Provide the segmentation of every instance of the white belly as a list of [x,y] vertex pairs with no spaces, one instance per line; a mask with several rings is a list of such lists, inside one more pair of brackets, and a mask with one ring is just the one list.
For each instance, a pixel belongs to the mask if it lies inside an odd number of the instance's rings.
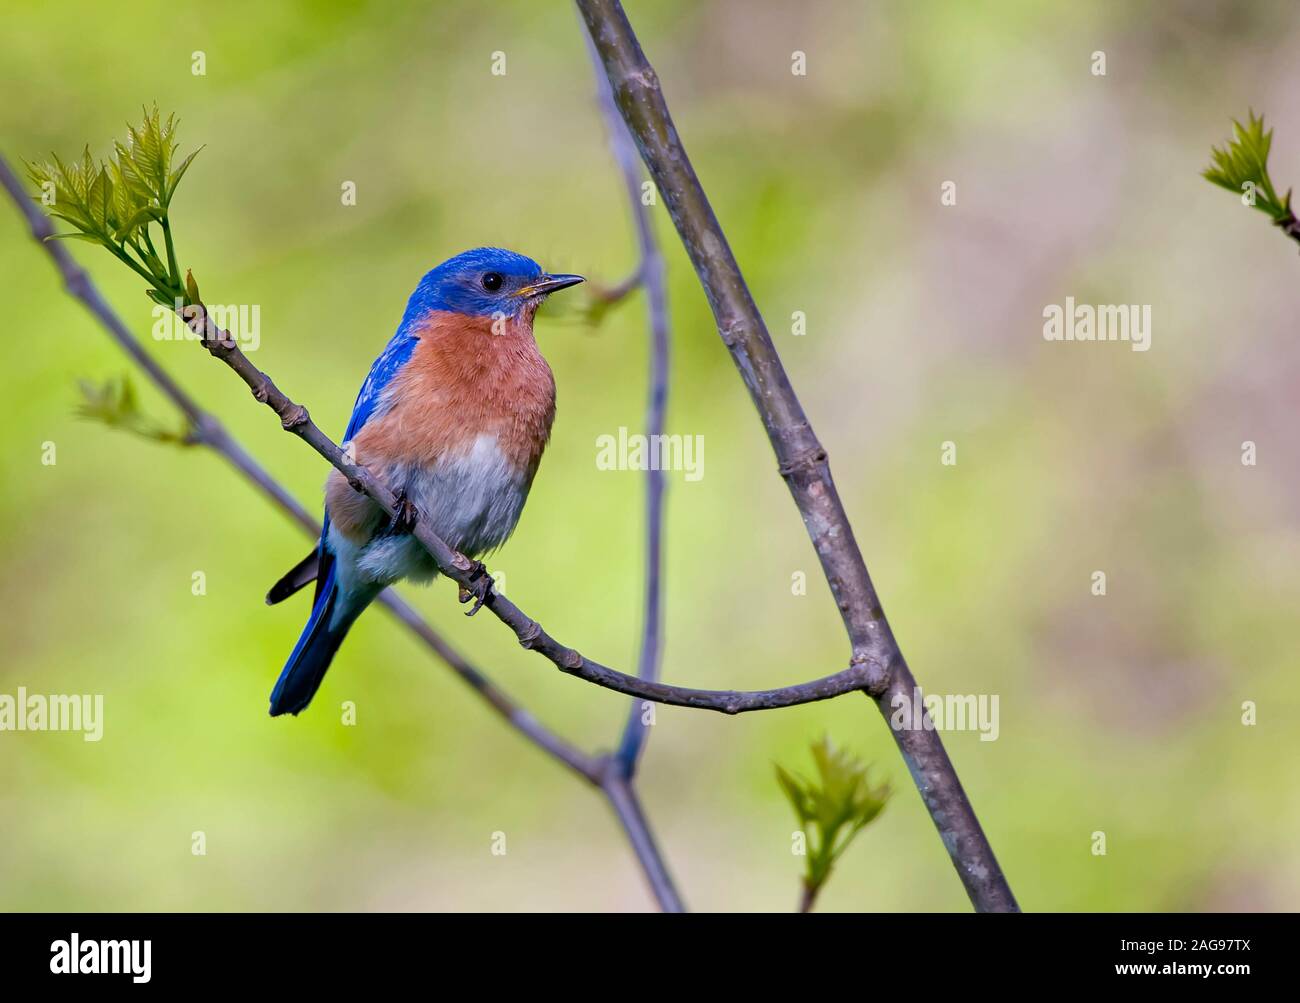
[[[391,488],[403,490],[435,533],[456,550],[474,558],[502,544],[517,524],[527,493],[525,474],[509,465],[494,436],[479,435],[469,452],[458,457],[442,458],[430,466],[394,465],[380,471]],[[339,559],[342,578],[386,585],[404,578],[428,582],[438,569],[427,551],[411,535],[386,535],[382,530],[360,549],[331,530],[331,547]]]

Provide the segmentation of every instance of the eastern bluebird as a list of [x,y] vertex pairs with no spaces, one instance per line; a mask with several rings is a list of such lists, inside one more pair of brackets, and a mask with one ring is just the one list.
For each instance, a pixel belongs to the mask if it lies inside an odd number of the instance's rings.
[[[371,368],[357,398],[343,441],[355,451],[355,461],[380,475],[398,497],[403,512],[415,508],[419,518],[452,547],[472,558],[498,547],[514,530],[550,434],[555,411],[555,383],[531,333],[534,314],[550,293],[584,281],[579,275],[547,274],[529,257],[498,248],[477,248],[453,257],[425,275],[411,296],[397,332]],[[271,716],[302,711],[310,702],[346,633],[365,608],[387,586],[403,578],[425,583],[437,575],[436,563],[399,518],[394,519],[334,469],[327,480],[324,528],[318,547],[271,588],[266,602],[277,603],[315,579],[316,591],[310,617],[269,698]]]

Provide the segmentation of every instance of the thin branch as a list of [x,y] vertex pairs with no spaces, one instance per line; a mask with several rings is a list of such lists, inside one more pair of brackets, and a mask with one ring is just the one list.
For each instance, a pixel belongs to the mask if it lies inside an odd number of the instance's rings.
[[635,790],[633,780],[625,775],[624,768],[613,756],[605,761],[605,773],[601,785],[642,865],[651,889],[662,911],[672,913],[685,912],[685,907],[678,894],[649,827]]
[[[494,590],[482,566],[452,549],[418,517],[410,531],[434,559],[441,573],[472,591],[486,578],[485,606],[512,630],[523,648],[538,652],[565,673],[614,691],[662,703],[732,714],[790,706],[827,699],[877,684],[867,664],[856,660],[844,671],[806,683],[762,691],[709,690],[672,686],[636,678],[584,657],[575,649],[561,644],[506,597]],[[354,489],[372,498],[390,517],[396,514],[396,497],[385,482],[366,467],[351,462],[336,443],[312,421],[306,408],[290,399],[273,381],[252,363],[229,334],[214,323],[201,304],[182,307],[181,316],[209,353],[232,369],[252,391],[254,397],[280,417],[282,428],[303,440],[344,475]]]
[[[887,622],[832,478],[827,457],[792,387],[735,258],[675,129],[657,79],[618,0],[575,0],[611,83],[618,107],[659,190],[704,288],[719,330],[768,433],[779,467],[807,529],[849,636],[854,665],[861,665],[874,684],[866,688],[888,722],[896,699],[912,700],[916,684]],[[972,902],[979,911],[1015,911],[1016,902],[947,755],[937,730],[890,728]]]
[[601,305],[610,306],[617,304],[642,286],[643,282],[640,264],[623,280],[612,286],[602,286],[588,278],[591,294]]
[[[589,43],[588,49],[611,150],[624,183],[637,237],[637,264],[632,274],[615,288],[600,291],[605,305],[615,304],[640,286],[646,290],[650,332],[650,386],[646,420],[648,434],[659,435],[663,433],[668,391],[668,322],[664,263],[640,194],[641,177],[635,148],[615,107],[598,55]],[[606,758],[602,787],[641,863],[653,895],[664,913],[686,911],[646,820],[635,789],[635,773],[649,736],[647,725],[643,723],[644,701],[632,700],[617,753]],[[662,636],[664,473],[655,467],[646,471],[646,559],[643,624],[637,677],[657,682],[661,663]]]
[[[610,147],[621,175],[637,237],[638,261],[632,276],[606,298],[611,301],[626,295],[636,285],[645,288],[651,340],[650,386],[646,415],[647,433],[653,441],[664,433],[668,391],[669,349],[667,299],[664,263],[647,209],[641,198],[642,175],[635,146],[620,116],[596,50],[588,42],[588,50],[595,72],[598,103],[604,120]],[[662,654],[664,471],[653,465],[646,472],[646,560],[642,635],[637,677],[654,682],[659,676]],[[643,722],[645,702],[633,700],[615,759],[626,779],[634,776],[649,733],[649,726]]]
[[1288,207],[1287,214],[1273,221],[1274,225],[1278,226],[1284,234],[1292,238],[1298,243],[1300,243],[1300,221],[1293,210]]
[[[841,672],[806,683],[762,691],[718,691],[672,686],[636,678],[608,667],[559,642],[504,595],[492,588],[488,577],[484,605],[514,632],[521,646],[542,655],[563,672],[611,690],[665,704],[711,710],[729,714],[797,705],[826,699],[884,682],[872,674],[873,664],[858,658]],[[312,421],[306,408],[292,400],[249,360],[232,337],[213,322],[201,305],[183,308],[183,317],[210,353],[237,373],[258,400],[280,416],[282,428],[301,438],[342,473],[354,489],[375,500],[388,515],[396,516],[396,498],[385,482],[366,467],[351,462],[340,448]],[[486,575],[481,566],[448,545],[419,517],[410,531],[435,560],[440,572],[472,591]]]

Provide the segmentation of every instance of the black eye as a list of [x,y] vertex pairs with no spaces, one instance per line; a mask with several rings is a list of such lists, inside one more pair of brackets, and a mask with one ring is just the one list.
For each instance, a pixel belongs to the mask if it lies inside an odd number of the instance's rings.
[[488,272],[483,275],[481,281],[484,288],[489,291],[496,291],[501,288],[503,282],[503,278],[501,274],[494,272]]

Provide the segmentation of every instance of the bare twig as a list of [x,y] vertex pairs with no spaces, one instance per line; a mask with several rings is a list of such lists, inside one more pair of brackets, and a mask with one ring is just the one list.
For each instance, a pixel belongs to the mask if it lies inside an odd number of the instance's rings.
[[[540,653],[563,672],[618,692],[668,704],[733,714],[791,706],[832,698],[851,691],[880,685],[884,680],[872,676],[872,666],[860,660],[852,661],[846,670],[806,683],[762,691],[709,690],[672,686],[633,677],[584,657],[579,651],[561,644],[506,597],[491,588],[490,576],[484,606],[512,629],[523,648]],[[396,497],[384,481],[365,466],[351,462],[345,453],[312,421],[306,408],[292,400],[262,371],[252,363],[229,334],[214,323],[201,304],[181,308],[182,317],[209,353],[232,369],[251,390],[255,399],[269,407],[280,419],[282,428],[302,439],[344,475],[354,489],[373,499],[390,517],[396,514]],[[442,573],[470,590],[487,575],[482,566],[451,548],[421,519],[417,518],[410,532],[431,555]]]
[[[916,684],[887,622],[830,473],[828,459],[792,387],[735,258],[676,131],[657,79],[618,0],[575,0],[611,83],[617,105],[659,190],[704,288],[719,330],[768,433],[779,468],[801,514],[842,617],[851,644],[853,665],[861,665],[872,683],[864,687],[888,720],[896,699],[912,700]],[[936,730],[890,728],[972,902],[980,911],[1014,911],[1017,905]]]
[[[604,286],[589,278],[590,294],[602,305],[611,306],[620,302],[641,287],[643,283],[641,270],[638,262],[638,267],[622,280],[613,286]],[[600,79],[604,80],[603,73]]]
[[[496,592],[483,565],[455,551],[429,527],[426,520],[416,517],[409,532],[427,550],[441,573],[482,598],[482,604],[511,629],[523,647],[540,653],[563,672],[615,691],[664,703],[732,714],[801,704],[826,699],[857,689],[879,690],[887,679],[878,664],[855,654],[846,670],[807,683],[763,691],[719,691],[670,686],[630,676],[585,658],[579,651],[561,644],[506,597]],[[187,303],[177,302],[177,311],[207,352],[233,370],[250,389],[255,399],[269,407],[280,419],[282,428],[302,439],[343,474],[352,488],[374,500],[389,515],[397,519],[396,496],[384,481],[365,466],[354,463],[311,419],[306,407],[292,400],[242,352],[236,340],[214,322],[198,298],[197,287],[187,276]],[[18,189],[25,213],[32,208]],[[401,520],[410,523],[406,510]]]
[[[613,97],[596,50],[587,44],[595,72],[598,102],[605,124],[611,150],[620,171],[637,236],[638,264],[629,279],[604,295],[611,301],[621,298],[638,286],[645,289],[651,340],[650,385],[646,415],[647,434],[653,439],[664,433],[668,391],[669,344],[665,267],[652,224],[641,196],[641,173],[636,149],[614,103]],[[642,637],[637,676],[643,680],[656,681],[660,671],[662,640],[664,472],[653,464],[646,472],[646,559]],[[644,701],[633,701],[615,760],[626,778],[633,777],[650,728],[644,722]]]
[[1300,220],[1298,220],[1296,214],[1288,208],[1287,214],[1275,220],[1274,224],[1280,228],[1284,234],[1290,237],[1300,244]]
[[[611,150],[624,183],[637,238],[637,263],[632,273],[617,286],[597,291],[605,306],[619,302],[638,287],[646,291],[650,333],[650,386],[647,410],[647,433],[655,436],[663,433],[668,391],[668,322],[664,265],[650,221],[640,197],[640,171],[635,147],[614,105],[607,80],[595,50],[589,45],[599,105],[606,124]],[[634,786],[637,764],[648,739],[648,727],[643,721],[645,702],[632,700],[617,753],[604,759],[603,789],[638,856],[651,889],[663,912],[681,912],[685,909],[648,826]],[[662,552],[664,472],[654,467],[646,471],[646,559],[643,619],[638,678],[655,682],[660,668],[662,640]]]
[[615,757],[607,757],[604,762],[605,770],[602,787],[641,863],[649,885],[662,911],[667,912],[684,912],[685,908],[665,864],[644,814],[635,790],[634,780],[625,775],[625,769]]

